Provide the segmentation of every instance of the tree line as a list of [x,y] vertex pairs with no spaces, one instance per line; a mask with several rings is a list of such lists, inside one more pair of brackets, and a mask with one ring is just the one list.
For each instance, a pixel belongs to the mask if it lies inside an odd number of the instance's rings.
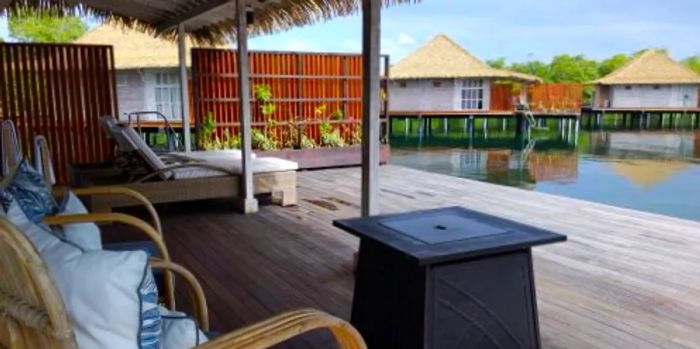
[[[496,68],[507,69],[536,76],[540,78],[545,82],[560,83],[584,83],[599,79],[607,75],[621,67],[633,58],[645,51],[642,50],[631,54],[620,53],[599,61],[588,58],[583,54],[575,55],[564,54],[553,57],[549,63],[538,60],[534,60],[526,62],[515,62],[507,65],[505,58],[500,58],[487,60],[487,64]],[[693,70],[700,74],[700,56],[692,56],[681,61]]]

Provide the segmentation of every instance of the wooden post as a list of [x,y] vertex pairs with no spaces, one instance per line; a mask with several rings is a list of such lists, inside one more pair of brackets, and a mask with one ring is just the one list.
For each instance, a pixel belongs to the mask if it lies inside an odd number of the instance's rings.
[[258,203],[254,196],[252,162],[251,122],[250,77],[248,50],[248,39],[246,9],[246,0],[236,0],[237,32],[237,58],[239,97],[239,109],[242,161],[240,210],[245,214],[258,212]]
[[191,151],[191,136],[190,121],[188,76],[186,62],[186,57],[187,53],[186,48],[186,35],[184,23],[180,23],[178,26],[178,54],[179,62],[180,84],[181,111],[184,149],[187,154]]
[[[409,117],[405,117],[404,120],[404,129],[405,137],[408,137],[409,135],[409,125],[410,121]],[[390,121],[391,123],[391,118]],[[391,131],[391,126],[390,129]],[[391,135],[391,132],[390,133]]]
[[382,2],[378,0],[362,0],[363,50],[362,55],[363,73],[363,99],[362,166],[362,199],[361,212],[363,217],[379,214],[379,145],[380,129],[379,125],[380,103],[380,20]]

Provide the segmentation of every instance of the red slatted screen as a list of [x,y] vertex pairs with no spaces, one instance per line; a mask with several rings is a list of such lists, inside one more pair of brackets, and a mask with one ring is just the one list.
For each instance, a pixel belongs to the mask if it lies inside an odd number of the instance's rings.
[[490,111],[512,111],[514,108],[513,104],[514,92],[514,86],[511,84],[491,84],[490,91]]
[[[318,123],[336,110],[343,110],[344,119],[336,122],[343,125],[344,132],[352,132],[361,118],[362,98],[362,61],[360,55],[349,55],[328,53],[268,52],[254,52],[250,53],[251,89],[258,84],[270,85],[276,110],[271,116],[278,124],[274,131],[283,145],[286,140],[283,134],[286,122],[292,118],[302,118],[307,121],[306,134],[318,142],[319,138]],[[197,126],[201,123],[209,112],[213,113],[220,136],[226,128],[232,135],[239,132],[237,71],[235,50],[204,49],[192,49],[192,71],[194,102],[194,113]],[[253,118],[253,127],[260,129],[266,124],[265,116],[260,112],[258,103],[254,101],[252,106]],[[326,112],[322,115],[316,115],[315,108],[326,105]]]
[[0,51],[0,118],[14,120],[24,154],[28,156],[32,151],[31,143],[34,136],[40,133],[47,138],[52,153],[57,179],[61,183],[68,183],[68,164],[103,162],[108,159],[112,148],[98,124],[98,117],[104,115],[116,115],[117,109],[113,54],[111,46],[63,45],[12,43],[1,43]]
[[583,85],[576,83],[548,83],[542,84],[532,85],[528,87],[528,98],[530,106],[533,111],[548,112],[580,112],[583,101]]

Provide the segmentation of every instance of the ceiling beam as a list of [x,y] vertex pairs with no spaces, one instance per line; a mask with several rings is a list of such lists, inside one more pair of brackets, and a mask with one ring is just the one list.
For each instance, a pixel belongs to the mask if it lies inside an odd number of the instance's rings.
[[210,11],[216,10],[218,8],[229,4],[232,0],[209,0],[204,3],[174,17],[164,21],[157,25],[157,31],[162,32],[177,27],[180,23],[184,23],[187,21],[202,15]]
[[3,10],[9,7],[12,1],[13,0],[0,0],[0,10]]

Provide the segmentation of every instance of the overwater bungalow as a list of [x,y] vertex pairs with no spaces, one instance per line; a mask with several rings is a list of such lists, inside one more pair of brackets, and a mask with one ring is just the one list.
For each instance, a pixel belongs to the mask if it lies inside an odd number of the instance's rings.
[[[380,167],[380,21],[383,6],[413,1],[346,1],[94,0],[64,2],[23,0],[0,2],[11,9],[82,11],[177,40],[180,87],[187,85],[185,37],[210,43],[235,32],[237,44],[234,88],[241,92],[237,100],[227,100],[239,116],[240,151],[193,151],[188,117],[183,118],[185,154],[157,154],[127,124],[108,123],[118,111],[112,46],[0,43],[0,111],[2,119],[3,190],[0,219],[0,348],[24,348],[280,348],[405,349],[434,348],[696,348],[700,340],[700,277],[700,223],[696,222],[389,165]],[[277,176],[255,180],[252,140],[252,105],[247,41],[249,33],[268,33],[362,11],[362,166],[299,172],[293,175],[297,206],[265,205],[276,193],[260,193],[259,188],[279,185]],[[98,163],[97,178],[112,179],[116,167],[129,174],[113,186],[81,187],[68,176],[76,165]],[[127,196],[132,204],[116,213],[90,211],[93,196],[114,200]],[[226,198],[152,205],[153,198],[218,193],[227,193]],[[160,186],[155,194],[129,190],[130,178],[144,175],[136,184]],[[177,169],[203,163],[209,177]],[[235,174],[206,162],[212,159],[240,167]],[[188,89],[180,88],[180,101],[188,100]],[[188,103],[181,103],[181,116],[189,115]],[[181,168],[167,167],[179,159]]]
[[389,99],[389,111],[394,114],[410,114],[450,112],[469,112],[486,114],[490,112],[513,112],[513,98],[517,98],[519,103],[527,103],[526,85],[541,82],[537,77],[508,70],[493,68],[470,53],[446,35],[440,34],[390,67]]
[[677,112],[700,112],[700,76],[689,68],[682,64],[673,60],[666,51],[655,49],[647,49],[632,59],[625,65],[606,76],[593,82],[596,87],[593,103],[593,110],[606,112],[650,112],[654,113]]

